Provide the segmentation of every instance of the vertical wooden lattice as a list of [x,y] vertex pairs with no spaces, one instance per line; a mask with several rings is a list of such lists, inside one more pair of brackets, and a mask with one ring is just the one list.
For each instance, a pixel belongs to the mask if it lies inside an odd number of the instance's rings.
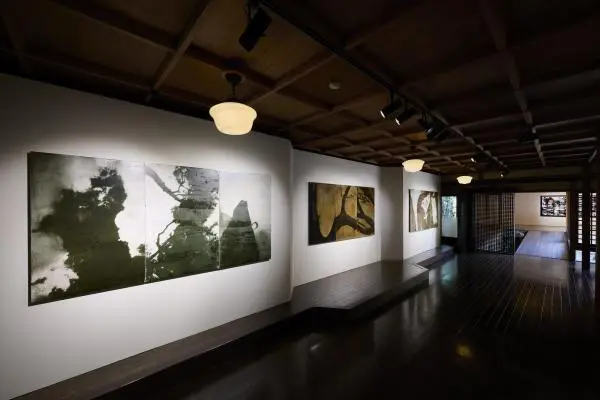
[[514,193],[497,193],[493,194],[479,193],[475,193],[473,201],[473,229],[475,245],[475,249],[479,251],[504,254],[515,254],[515,249],[514,202]]
[[[592,192],[590,195],[590,246],[591,250],[594,250],[596,246],[596,193]],[[578,194],[577,212],[577,216],[578,234],[577,242],[580,246],[583,242],[583,222],[582,218],[583,210],[583,195],[580,191]]]

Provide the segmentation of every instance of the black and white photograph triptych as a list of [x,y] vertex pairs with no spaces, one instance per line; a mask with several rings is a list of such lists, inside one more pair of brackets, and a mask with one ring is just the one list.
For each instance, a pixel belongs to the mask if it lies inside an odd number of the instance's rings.
[[221,172],[203,168],[131,162],[35,152],[28,155],[29,177],[30,245],[30,305],[43,303],[132,286],[266,261],[271,258],[271,184],[269,175],[261,174]]

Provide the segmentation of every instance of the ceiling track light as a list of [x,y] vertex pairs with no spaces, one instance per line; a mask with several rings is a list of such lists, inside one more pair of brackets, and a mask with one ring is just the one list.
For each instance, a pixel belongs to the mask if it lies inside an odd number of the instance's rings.
[[470,158],[471,162],[475,163],[476,164],[483,163],[488,158],[483,154],[475,154]]
[[428,113],[423,113],[421,117],[417,121],[424,130],[428,139],[433,140],[441,141],[445,139],[450,133],[450,129],[443,123],[438,119],[434,117]]
[[272,21],[272,20],[268,13],[264,11],[264,9],[260,7],[258,0],[249,0],[246,4],[246,11],[248,18],[248,22],[246,28],[239,38],[238,42],[248,52],[252,51],[256,46],[261,38],[265,36],[265,33]]
[[408,120],[416,114],[417,112],[416,110],[412,108],[407,105],[405,105],[405,109],[399,114],[394,117],[394,120],[396,124],[400,126],[400,125]]
[[379,113],[382,118],[385,119],[389,117],[398,111],[401,107],[406,107],[405,102],[400,99],[395,99],[397,100],[393,100],[387,105],[380,110]]
[[249,133],[252,129],[253,123],[257,116],[257,112],[251,107],[240,102],[237,98],[235,92],[236,87],[243,81],[243,77],[239,73],[231,72],[226,72],[224,75],[225,80],[232,86],[232,93],[230,98],[224,102],[215,105],[210,108],[209,113],[213,119],[216,127],[220,132],[229,135],[243,135]]
[[506,177],[509,173],[510,171],[508,169],[504,169],[506,170],[501,171],[500,176],[502,178]]

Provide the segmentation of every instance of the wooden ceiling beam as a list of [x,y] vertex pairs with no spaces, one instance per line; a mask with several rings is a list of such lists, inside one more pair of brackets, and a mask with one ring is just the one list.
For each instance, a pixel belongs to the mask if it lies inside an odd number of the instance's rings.
[[[79,75],[83,75],[99,79],[119,85],[139,90],[143,92],[147,91],[151,84],[146,80],[132,74],[123,73],[97,64],[88,62],[71,57],[67,55],[39,47],[33,46],[28,46],[27,52],[23,56],[29,59],[73,72]],[[4,49],[5,52],[10,50]]]
[[589,142],[595,142],[597,138],[593,137],[587,137],[585,138],[572,139],[564,140],[558,140],[554,141],[550,140],[545,140],[544,138],[544,142],[540,144],[543,148],[547,147],[556,146],[560,146],[577,144]]
[[[528,106],[527,100],[521,86],[521,79],[514,55],[507,47],[507,33],[505,17],[505,10],[499,2],[491,0],[479,0],[478,3],[487,26],[494,41],[497,52],[502,56],[505,66],[509,81],[512,87],[514,96],[521,110],[525,122],[529,128],[535,133],[533,118]],[[545,165],[544,155],[538,139],[534,139],[534,146],[543,166]]]
[[546,153],[550,155],[551,154],[567,154],[574,153],[582,151],[589,151],[589,152],[593,151],[593,150],[595,146],[593,144],[588,146],[568,147],[562,147],[554,149],[546,149]]
[[[525,94],[535,92],[537,93],[549,91],[554,87],[563,85],[567,82],[600,80],[600,67],[597,62],[593,66],[587,64],[574,70],[564,71],[555,73],[550,77],[526,84],[521,85],[521,89]],[[451,95],[443,99],[438,108],[442,110],[458,103],[466,103],[472,101],[484,99],[488,99],[507,94],[510,87],[496,84],[485,88],[481,88],[474,91],[469,91]],[[557,94],[545,95],[544,98],[565,96],[561,93]]]
[[[434,150],[423,147],[416,145],[412,145],[410,141],[407,140],[400,137],[393,137],[386,137],[403,145],[398,147],[392,148],[388,148],[389,151],[400,151],[403,153],[416,155],[427,154],[432,154],[436,156],[440,156],[440,153]],[[348,145],[337,146],[332,150],[339,151],[351,147],[361,147],[370,149],[375,152],[384,153],[384,149],[376,149],[368,145],[372,142],[380,141],[382,139],[376,139],[375,141],[371,141],[359,142],[355,143],[350,146]],[[415,153],[412,149],[415,148],[422,151]],[[445,157],[449,158],[448,156]]]
[[[311,57],[310,59],[291,70],[282,77],[268,90],[248,100],[249,104],[254,104],[296,82],[305,76],[323,66],[333,60],[338,58],[337,54],[328,50],[324,50]],[[345,51],[351,50],[359,46],[384,29],[408,13],[413,7],[420,2],[412,0],[399,7],[396,7],[390,12],[385,13],[379,20],[366,27],[363,28],[346,39],[340,47]],[[295,4],[294,7],[303,7],[299,4]]]
[[[401,89],[407,88],[421,82],[462,69],[474,64],[485,61],[497,55],[497,50],[483,54],[479,52],[466,57],[461,57],[458,61],[454,55],[449,61],[436,63],[432,64],[432,68],[428,70],[424,70],[420,75],[412,77],[409,81],[403,83]],[[590,21],[597,21],[600,25],[600,15],[597,13],[592,13],[570,19],[566,21],[558,26],[554,26],[544,31],[540,32],[535,35],[516,41],[506,48],[510,50],[521,47],[550,36]]]
[[[364,61],[357,60],[344,49],[343,43],[338,39],[342,36],[330,28],[332,24],[320,18],[315,18],[311,13],[307,12],[307,8],[292,2],[292,0],[263,0],[261,4],[280,17],[330,50],[347,63],[358,71],[382,86],[387,89],[398,86],[397,82],[390,82],[387,72],[384,77],[376,71],[387,70],[383,66],[371,63],[367,66]],[[421,101],[414,96],[409,96],[407,92],[399,93],[410,102],[412,106],[422,111],[432,109],[432,107],[428,107]],[[439,112],[431,112],[434,116],[445,124],[450,125]],[[459,128],[451,127],[458,135],[469,141],[468,137],[463,134]],[[480,151],[486,151],[479,145],[471,141]],[[491,158],[501,165],[501,161],[495,158],[490,154]],[[371,129],[370,124],[360,129]],[[342,136],[351,132],[349,132],[335,134]]]
[[375,98],[381,96],[381,92],[379,90],[378,92],[365,94],[341,104],[335,106],[328,110],[321,111],[303,118],[297,120],[292,122],[281,131],[283,131],[291,129],[297,126],[305,125],[309,123],[317,121],[346,110],[348,110],[359,106],[363,104],[371,102]]
[[409,158],[418,158],[423,160],[427,162],[435,160],[447,160],[447,158],[458,158],[469,157],[476,153],[470,152],[461,153],[438,155],[429,155],[429,153],[421,152],[416,153],[412,152],[406,152],[398,153],[394,154],[395,156]]
[[19,27],[14,22],[15,6],[18,2],[10,1],[0,1],[0,17],[8,35],[8,38],[13,48],[20,65],[22,72],[27,76],[32,76],[34,71],[32,66],[25,54],[26,46],[25,40]]
[[536,129],[547,129],[566,126],[570,125],[587,123],[600,122],[600,114],[594,114],[588,116],[575,118],[565,119],[560,119],[553,122],[549,122],[541,124],[536,125]]
[[195,34],[200,24],[200,22],[211,0],[199,0],[192,11],[177,44],[174,52],[169,52],[162,61],[155,75],[154,81],[152,85],[152,91],[157,91],[171,73],[175,67],[192,43]]
[[588,151],[586,152],[580,152],[569,154],[563,154],[551,155],[547,156],[548,160],[561,159],[569,158],[572,159],[585,158],[589,158],[593,151]]
[[346,135],[352,134],[365,131],[371,130],[375,130],[382,127],[390,122],[386,120],[379,120],[365,125],[360,127],[349,129],[344,129],[329,135],[325,138],[313,139],[309,139],[298,142],[299,145],[309,145],[320,140],[325,139],[334,139],[342,137]]
[[462,122],[454,125],[460,129],[472,129],[477,127],[486,126],[490,126],[507,124],[514,123],[522,121],[522,113],[512,113],[484,119],[470,121],[466,122]]
[[[476,127],[499,125],[520,122],[522,122],[523,118],[522,113],[517,113],[507,114],[487,119],[477,120],[462,123],[454,125],[460,129],[472,129]],[[600,122],[600,114],[592,114],[584,117],[556,119],[555,121],[538,124],[535,125],[536,130],[544,129],[548,129],[560,127],[577,124],[597,122]],[[473,133],[473,135],[477,135],[477,133]]]
[[[371,146],[385,140],[391,140],[404,146],[407,145],[411,145],[412,143],[410,140],[403,136],[397,136],[390,132],[386,131],[382,131],[383,136],[382,137],[361,141],[362,144]],[[336,149],[341,150],[347,146],[341,146]]]
[[120,33],[125,34],[135,39],[157,48],[171,52],[174,52],[177,46],[177,39],[165,32],[147,25],[120,12],[111,10],[89,1],[71,0],[45,0],[61,6],[65,9],[87,18],[92,21],[98,22]]
[[531,152],[520,153],[506,154],[500,155],[498,156],[505,160],[507,159],[522,158],[530,157],[531,158],[537,158],[537,152],[533,151]]
[[[45,0],[61,6],[70,11],[137,39],[174,54],[178,48],[178,40],[167,33],[148,26],[141,22],[131,18],[122,13],[100,7],[91,2],[75,0]],[[274,80],[248,67],[244,60],[225,58],[194,45],[190,44],[181,57],[201,62],[221,71],[232,70],[239,72],[252,82],[264,88],[270,88],[275,84]],[[302,92],[289,88],[280,91],[280,94],[318,110],[329,111],[334,107],[322,101]],[[344,112],[340,115],[354,123],[363,123],[364,121],[350,113]]]
[[[112,83],[118,86],[126,87],[137,90],[141,93],[145,93],[149,90],[151,83],[145,79],[141,79],[135,75],[119,72],[103,66],[74,58],[63,54],[38,47],[29,47],[27,53],[23,56],[30,60],[51,65],[56,68],[67,70],[77,75],[82,75]],[[215,99],[207,98],[197,94],[174,88],[162,87],[157,96],[174,99],[206,110],[211,105],[215,103]],[[267,125],[275,128],[275,132],[286,123],[264,115],[257,121],[257,125]],[[304,129],[295,129],[300,132],[314,136],[323,137],[327,134],[313,129],[303,128]],[[0,47],[0,51],[14,54],[14,50],[3,48]],[[353,142],[347,139],[340,138],[339,140],[349,144]]]

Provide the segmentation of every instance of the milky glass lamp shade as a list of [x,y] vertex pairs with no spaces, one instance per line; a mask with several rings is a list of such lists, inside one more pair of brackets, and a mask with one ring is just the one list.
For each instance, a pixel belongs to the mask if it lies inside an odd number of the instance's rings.
[[213,119],[216,127],[221,133],[232,135],[243,135],[249,133],[252,129],[253,123],[257,116],[257,112],[250,106],[234,101],[227,101],[215,105],[210,108],[209,113]]
[[407,172],[416,172],[420,171],[423,167],[425,162],[424,160],[416,159],[411,159],[404,161],[402,164],[404,168]]
[[458,184],[470,184],[473,178],[472,176],[461,176],[457,177]]

